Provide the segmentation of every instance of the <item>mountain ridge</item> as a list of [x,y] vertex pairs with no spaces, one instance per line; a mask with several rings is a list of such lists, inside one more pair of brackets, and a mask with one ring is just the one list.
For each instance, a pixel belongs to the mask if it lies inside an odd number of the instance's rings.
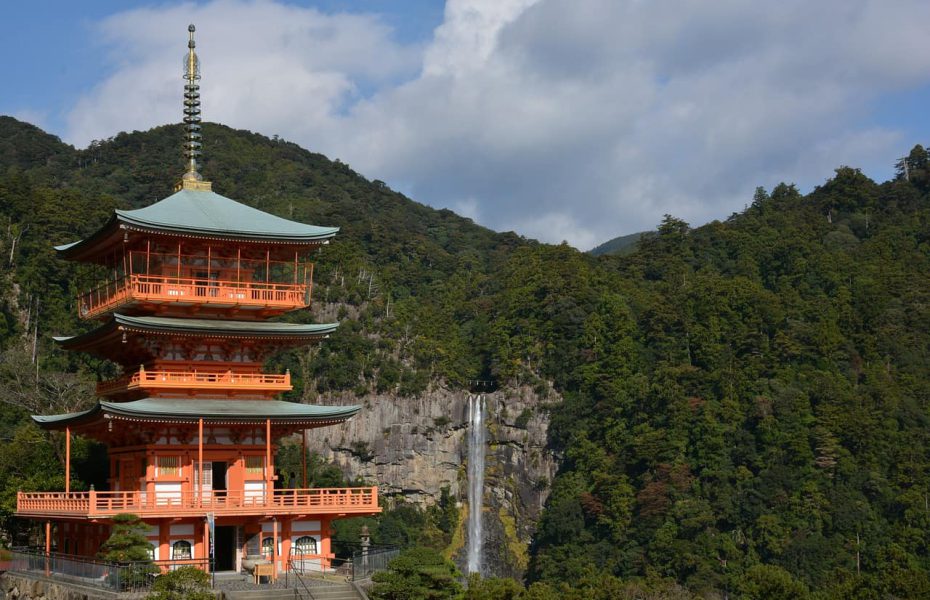
[[[523,482],[546,504],[537,524],[517,521],[518,540],[507,536],[523,488],[495,487],[504,547],[529,541],[527,580],[581,589],[575,597],[596,598],[630,584],[687,597],[723,596],[817,598],[919,597],[930,594],[930,551],[920,532],[930,528],[925,499],[930,491],[930,263],[930,156],[918,145],[894,180],[877,184],[854,168],[840,167],[832,178],[805,196],[788,184],[757,191],[746,211],[696,228],[669,216],[629,254],[597,256],[483,229],[458,216],[416,204],[349,169],[284,142],[208,124],[206,176],[217,181],[218,192],[289,218],[345,229],[318,258],[314,312],[288,315],[290,321],[343,320],[337,334],[311,353],[275,356],[268,368],[291,371],[295,389],[287,398],[307,402],[353,396],[359,403],[396,402],[409,423],[396,424],[403,435],[426,447],[437,435],[452,436],[439,403],[451,393],[465,394],[478,380],[496,395],[488,422],[507,425],[498,460],[522,445],[521,460],[542,462],[543,447],[561,460],[551,479]],[[15,153],[0,142],[0,217],[8,222],[0,253],[10,265],[0,284],[0,399],[25,398],[47,407],[57,401],[49,388],[53,381],[111,376],[110,365],[64,356],[44,340],[48,333],[80,331],[73,308],[76,270],[53,257],[49,243],[93,229],[111,210],[161,198],[181,166],[179,126],[117,136],[86,150],[70,152],[23,125]],[[34,457],[23,457],[10,442],[0,442],[0,488],[58,489],[54,440],[31,438]],[[405,541],[444,550],[452,543],[454,498],[438,498],[444,517],[406,516]],[[387,429],[368,423],[363,439],[331,442],[342,463],[378,472]],[[9,410],[0,421],[2,440],[24,440],[23,409]],[[399,512],[371,526],[379,541],[398,531]],[[435,482],[457,477],[457,465],[431,466],[426,458],[422,468],[446,469]],[[39,380],[16,388],[17,376],[38,366]],[[24,479],[6,454],[44,475]],[[0,495],[0,515],[8,519],[9,497]],[[37,365],[30,363],[32,339],[37,339]]]

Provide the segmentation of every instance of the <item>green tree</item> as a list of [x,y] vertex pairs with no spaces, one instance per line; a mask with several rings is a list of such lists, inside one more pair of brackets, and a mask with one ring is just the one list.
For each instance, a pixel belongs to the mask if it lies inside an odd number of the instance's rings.
[[467,582],[467,586],[461,600],[519,600],[525,592],[524,587],[513,579],[492,577],[483,579],[478,573],[470,573]]
[[101,546],[97,555],[99,559],[112,563],[120,563],[125,564],[120,570],[118,583],[126,589],[131,589],[137,586],[143,585],[158,571],[152,560],[153,554],[153,547],[148,541],[145,534],[149,527],[136,515],[124,513],[115,515],[112,519],[111,535]]
[[122,563],[127,562],[152,561],[153,546],[147,539],[145,534],[149,528],[137,515],[124,513],[115,515],[112,519],[112,527],[110,536],[101,546],[97,554],[98,558],[105,561]]
[[373,600],[438,600],[458,598],[463,590],[457,579],[460,574],[452,563],[433,550],[425,548],[414,548],[404,552],[390,563],[388,570],[377,573],[373,576],[374,585],[369,594]]

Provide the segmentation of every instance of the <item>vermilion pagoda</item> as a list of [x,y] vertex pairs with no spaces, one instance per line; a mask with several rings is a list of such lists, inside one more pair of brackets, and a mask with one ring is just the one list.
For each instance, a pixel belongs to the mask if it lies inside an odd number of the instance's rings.
[[[283,489],[274,467],[275,442],[285,436],[346,421],[360,408],[314,406],[275,400],[277,394],[291,389],[290,375],[262,373],[263,361],[275,351],[321,341],[338,325],[271,323],[268,318],[310,305],[312,266],[308,255],[337,234],[337,229],[302,224],[270,215],[216,194],[198,172],[200,135],[199,67],[191,25],[185,91],[188,169],[172,196],[140,210],[118,211],[100,230],[86,239],[56,248],[63,258],[91,264],[103,277],[77,299],[81,317],[102,322],[98,328],[77,337],[55,338],[66,349],[87,352],[122,365],[125,376],[98,384],[99,401],[93,408],[79,413],[32,417],[43,428],[66,432],[66,480],[64,492],[18,494],[17,515],[45,522],[47,552],[54,542],[58,552],[92,557],[109,534],[110,518],[119,513],[136,513],[149,525],[155,560],[206,565],[212,545],[216,570],[241,570],[244,559],[269,561],[277,572],[287,567],[290,557],[325,570],[331,561],[330,526],[335,518],[379,513],[376,487],[307,489],[305,472],[301,488]],[[70,491],[70,440],[77,433],[107,444],[110,463],[109,490]]]

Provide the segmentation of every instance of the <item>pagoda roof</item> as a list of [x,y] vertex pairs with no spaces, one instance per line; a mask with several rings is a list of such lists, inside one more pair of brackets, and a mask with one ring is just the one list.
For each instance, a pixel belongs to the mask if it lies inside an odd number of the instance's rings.
[[138,364],[149,358],[148,351],[135,345],[123,344],[123,333],[138,333],[148,335],[174,335],[198,338],[216,338],[226,340],[269,340],[284,346],[295,346],[325,338],[338,328],[339,323],[313,324],[303,324],[256,321],[242,321],[146,316],[130,316],[114,313],[108,321],[91,331],[76,336],[52,338],[65,349],[83,351],[124,364]]
[[98,401],[94,407],[80,412],[43,416],[35,415],[31,417],[41,428],[55,430],[66,428],[91,428],[106,421],[114,420],[144,422],[196,423],[202,418],[204,422],[224,424],[264,424],[268,419],[277,424],[317,427],[342,423],[352,417],[360,410],[361,406],[326,406],[302,404],[276,400],[238,400],[146,398],[129,402]]
[[183,189],[170,196],[144,208],[133,210],[115,210],[114,214],[102,228],[86,239],[54,247],[64,258],[73,259],[89,258],[97,247],[108,245],[114,235],[125,229],[187,237],[299,245],[313,245],[323,243],[338,234],[339,227],[322,227],[291,221],[251,207],[211,191]]

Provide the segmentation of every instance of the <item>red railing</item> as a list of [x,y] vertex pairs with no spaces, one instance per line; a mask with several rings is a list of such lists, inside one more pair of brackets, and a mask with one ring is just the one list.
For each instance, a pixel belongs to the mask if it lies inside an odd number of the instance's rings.
[[103,517],[129,512],[143,516],[191,516],[211,512],[218,514],[249,514],[257,512],[288,514],[322,514],[335,512],[355,514],[370,514],[379,512],[377,493],[377,487],[358,487],[354,488],[319,488],[276,490],[271,494],[260,491],[210,491],[196,492],[158,491],[153,492],[131,491],[49,492],[17,492],[17,514],[21,516],[72,516]]
[[275,308],[287,310],[303,308],[310,304],[311,283],[242,282],[222,280],[134,274],[120,280],[109,282],[79,296],[80,317],[93,318],[131,302],[203,304],[225,307],[244,307]]
[[287,391],[292,389],[290,374],[238,373],[226,370],[222,371],[149,371],[142,369],[136,372],[117,379],[98,383],[96,389],[98,396],[137,389],[177,388],[186,389],[191,388],[214,389],[250,389],[274,391]]

